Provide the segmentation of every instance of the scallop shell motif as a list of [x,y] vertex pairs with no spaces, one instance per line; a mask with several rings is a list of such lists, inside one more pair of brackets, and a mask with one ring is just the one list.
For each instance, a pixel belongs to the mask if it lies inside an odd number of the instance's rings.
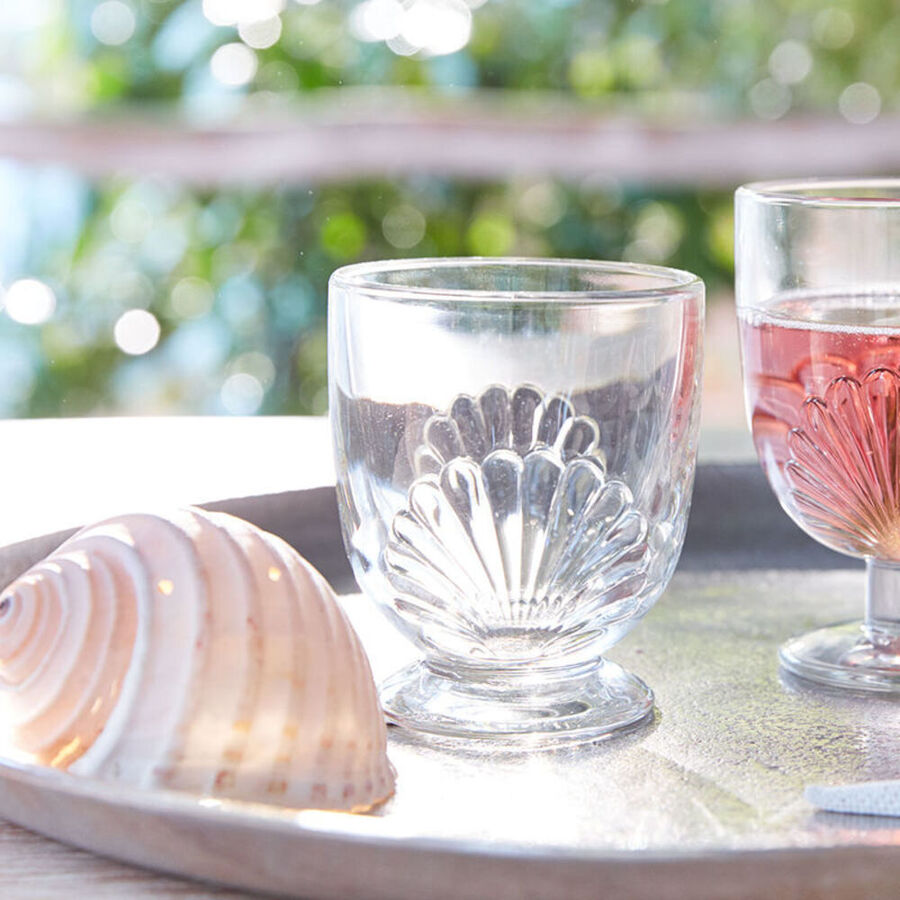
[[592,455],[602,460],[602,453],[599,449],[600,430],[596,421],[589,416],[577,415],[571,401],[559,395],[545,395],[538,387],[522,385],[509,392],[504,386],[493,385],[476,397],[462,394],[455,399],[447,412],[430,415],[423,428],[423,443],[414,454],[415,469],[418,475],[437,474],[445,463],[455,458],[467,457],[481,463],[490,452],[500,449],[512,450],[521,456],[538,447],[555,450],[564,461],[580,456]]
[[809,396],[802,405],[798,424],[787,435],[789,458],[785,464],[785,474],[791,489],[791,502],[805,525],[823,541],[844,552],[900,562],[900,385],[900,374],[892,369],[879,366],[860,379],[845,374],[832,379],[821,397]]
[[545,398],[537,389],[491,387],[477,398],[459,396],[446,414],[433,417],[425,429],[426,444],[417,458],[424,469],[438,469],[416,479],[409,489],[407,506],[394,517],[384,559],[396,610],[430,646],[481,658],[529,659],[537,653],[564,653],[598,638],[598,633],[641,613],[652,589],[650,571],[653,560],[648,523],[624,481],[609,477],[597,448],[600,427],[591,417],[575,416],[570,404],[560,397]]
[[135,514],[115,518],[81,530],[7,588],[0,599],[0,701],[7,748],[38,763],[105,780],[304,808],[364,810],[390,796],[395,778],[386,756],[386,732],[369,665],[359,642],[325,580],[285,542],[236,517],[189,508],[168,515]]

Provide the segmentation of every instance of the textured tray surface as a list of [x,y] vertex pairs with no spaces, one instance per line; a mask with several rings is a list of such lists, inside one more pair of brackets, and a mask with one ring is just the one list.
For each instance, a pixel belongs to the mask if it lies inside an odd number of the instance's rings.
[[[402,778],[396,797],[383,812],[384,833],[586,850],[595,853],[640,850],[667,853],[744,848],[784,848],[900,842],[900,821],[816,814],[801,797],[806,784],[900,777],[900,707],[890,699],[829,694],[786,681],[778,672],[774,649],[788,634],[819,622],[851,617],[858,610],[863,578],[856,572],[723,572],[712,574],[682,573],[643,624],[609,655],[654,687],[659,708],[654,722],[605,743],[531,754],[513,753],[489,743],[434,749],[392,730],[392,757]],[[380,622],[353,607],[362,598],[346,600],[367,638],[377,672],[390,672],[402,650],[392,646],[390,631],[378,639]]]

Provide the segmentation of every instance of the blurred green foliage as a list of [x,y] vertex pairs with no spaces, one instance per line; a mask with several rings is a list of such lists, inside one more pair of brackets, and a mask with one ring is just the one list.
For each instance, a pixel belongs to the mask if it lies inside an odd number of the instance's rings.
[[[476,87],[563,92],[590,100],[663,111],[688,94],[711,112],[754,112],[753,88],[768,79],[787,91],[788,108],[836,111],[839,93],[851,83],[864,81],[892,100],[900,83],[900,59],[894,51],[900,34],[900,7],[892,0],[646,0],[490,0],[473,3],[466,44],[452,54],[408,53],[415,47],[372,39],[358,23],[363,0],[276,1],[265,0],[125,0],[134,14],[133,34],[118,47],[102,43],[90,26],[96,0],[70,0],[65,15],[43,30],[40,52],[29,57],[29,77],[51,83],[65,71],[70,104],[88,108],[147,99],[184,102],[208,93],[209,59],[218,46],[244,39],[254,45],[255,71],[241,93],[291,93],[329,86],[418,85],[457,91]],[[216,12],[238,16],[242,9],[281,9],[278,38],[270,45],[250,29],[211,24]],[[432,0],[461,6],[463,0]]]
[[[222,412],[317,413],[325,410],[324,322],[327,279],[334,268],[349,261],[390,257],[501,254],[606,258],[678,263],[705,274],[713,288],[730,283],[730,198],[716,194],[677,193],[663,196],[605,181],[572,185],[536,180],[499,185],[465,184],[430,177],[400,181],[342,184],[315,189],[227,190],[205,193],[155,180],[90,187],[88,210],[74,245],[41,254],[40,277],[53,286],[59,300],[54,316],[40,327],[3,320],[1,339],[33,352],[34,379],[8,414],[42,416],[120,412]],[[134,308],[150,309],[163,329],[159,346],[144,355],[129,358],[114,345],[113,325],[124,312]],[[252,375],[265,389],[258,408],[251,397],[223,405],[220,392],[225,379],[237,372]]]
[[[388,257],[475,254],[610,258],[674,265],[700,273],[714,294],[731,285],[733,256],[731,198],[726,192],[662,191],[621,183],[605,173],[572,183],[537,179],[488,184],[420,176],[384,181],[208,191],[155,179],[93,182],[67,175],[47,190],[44,174],[9,165],[0,175],[0,185],[16,182],[24,218],[17,252],[4,258],[3,281],[33,276],[52,286],[58,302],[52,316],[37,325],[0,317],[0,414],[26,416],[164,412],[320,413],[325,409],[324,317],[327,276],[347,262]],[[251,95],[258,106],[294,100],[322,87],[404,85],[455,93],[472,89],[561,92],[597,107],[667,116],[722,114],[778,118],[794,110],[816,110],[863,118],[893,106],[900,80],[900,9],[893,0],[840,0],[829,6],[809,0],[668,0],[490,0],[471,9],[451,0],[467,27],[460,50],[426,53],[403,39],[375,40],[358,1],[274,2],[272,16],[249,26],[211,22],[240,8],[242,0],[70,0],[40,0],[46,15],[0,33],[0,47],[13,55],[16,91],[0,92],[43,114],[92,112],[164,102],[189,119],[239,112]],[[159,342],[145,353],[126,354],[114,331],[124,311],[150,310],[162,329]],[[866,86],[862,113],[845,89],[858,81]],[[377,13],[397,12],[398,0],[378,0]]]

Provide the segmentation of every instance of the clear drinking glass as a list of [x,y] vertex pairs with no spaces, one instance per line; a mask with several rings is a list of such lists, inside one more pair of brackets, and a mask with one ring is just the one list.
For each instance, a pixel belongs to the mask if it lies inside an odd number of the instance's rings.
[[900,693],[900,393],[900,180],[854,180],[810,180],[746,185],[736,193],[736,279],[747,406],[757,452],[770,483],[787,513],[808,535],[839,552],[865,560],[868,574],[864,620],[821,628],[789,640],[780,650],[782,665],[795,674],[827,685]]
[[389,678],[382,688],[383,705],[393,722],[444,735],[496,736],[530,734],[554,740],[588,739],[644,718],[652,709],[652,693],[641,681],[601,656],[647,612],[670,580],[683,540],[693,477],[699,401],[704,286],[695,276],[671,269],[585,261],[506,259],[438,259],[364,264],[340,269],[331,277],[329,301],[329,381],[341,517],[345,543],[358,583],[421,650],[425,659]]

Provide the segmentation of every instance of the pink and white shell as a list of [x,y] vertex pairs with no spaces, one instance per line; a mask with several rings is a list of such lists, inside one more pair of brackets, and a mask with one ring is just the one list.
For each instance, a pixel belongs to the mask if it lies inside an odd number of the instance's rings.
[[326,580],[284,541],[236,517],[190,508],[165,515],[131,514],[83,528],[0,594],[0,726],[5,752],[77,774],[148,788],[164,788],[293,807],[363,811],[383,801],[394,792],[394,773],[386,754],[386,731],[368,660]]

